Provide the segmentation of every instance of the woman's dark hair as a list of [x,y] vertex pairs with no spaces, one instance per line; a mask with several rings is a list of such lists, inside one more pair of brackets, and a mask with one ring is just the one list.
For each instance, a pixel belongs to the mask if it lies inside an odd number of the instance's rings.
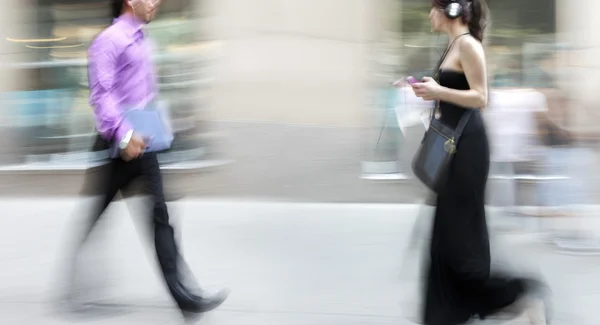
[[126,0],[112,0],[111,3],[112,14],[113,18],[118,18],[121,14],[123,7],[124,1]]
[[483,41],[485,28],[487,27],[487,22],[489,10],[487,3],[483,0],[431,0],[432,6],[437,8],[444,9],[452,2],[456,2],[461,5],[463,9],[461,19],[463,23],[467,24],[471,35],[481,42]]

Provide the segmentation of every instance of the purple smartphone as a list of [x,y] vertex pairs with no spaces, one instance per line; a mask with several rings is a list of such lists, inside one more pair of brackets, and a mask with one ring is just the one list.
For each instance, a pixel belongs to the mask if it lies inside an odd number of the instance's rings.
[[419,82],[417,79],[411,76],[407,77],[407,79],[408,83],[412,85]]

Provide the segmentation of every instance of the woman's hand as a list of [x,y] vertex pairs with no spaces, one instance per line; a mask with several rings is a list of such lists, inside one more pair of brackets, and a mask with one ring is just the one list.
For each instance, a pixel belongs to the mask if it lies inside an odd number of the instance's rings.
[[413,84],[412,85],[413,90],[416,96],[428,101],[429,100],[439,100],[439,95],[442,89],[442,88],[433,78],[429,77],[423,77],[422,82]]

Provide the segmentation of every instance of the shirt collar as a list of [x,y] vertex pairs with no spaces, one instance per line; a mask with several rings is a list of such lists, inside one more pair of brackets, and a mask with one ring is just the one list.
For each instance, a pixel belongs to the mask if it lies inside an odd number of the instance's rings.
[[124,32],[130,36],[134,36],[138,32],[142,30],[144,23],[139,19],[132,14],[126,13],[117,18],[113,19],[113,24],[121,23]]

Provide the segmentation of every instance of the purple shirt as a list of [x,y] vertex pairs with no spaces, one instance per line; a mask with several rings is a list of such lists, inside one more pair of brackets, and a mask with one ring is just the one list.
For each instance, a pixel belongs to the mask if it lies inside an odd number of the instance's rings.
[[126,14],[115,20],[112,25],[98,35],[92,43],[88,51],[89,64],[88,71],[90,94],[89,101],[94,110],[97,130],[104,139],[120,141],[132,128],[123,116],[124,109],[142,108],[156,96],[156,78],[151,60],[151,53],[150,44],[144,36],[142,29],[144,24],[134,16]]

